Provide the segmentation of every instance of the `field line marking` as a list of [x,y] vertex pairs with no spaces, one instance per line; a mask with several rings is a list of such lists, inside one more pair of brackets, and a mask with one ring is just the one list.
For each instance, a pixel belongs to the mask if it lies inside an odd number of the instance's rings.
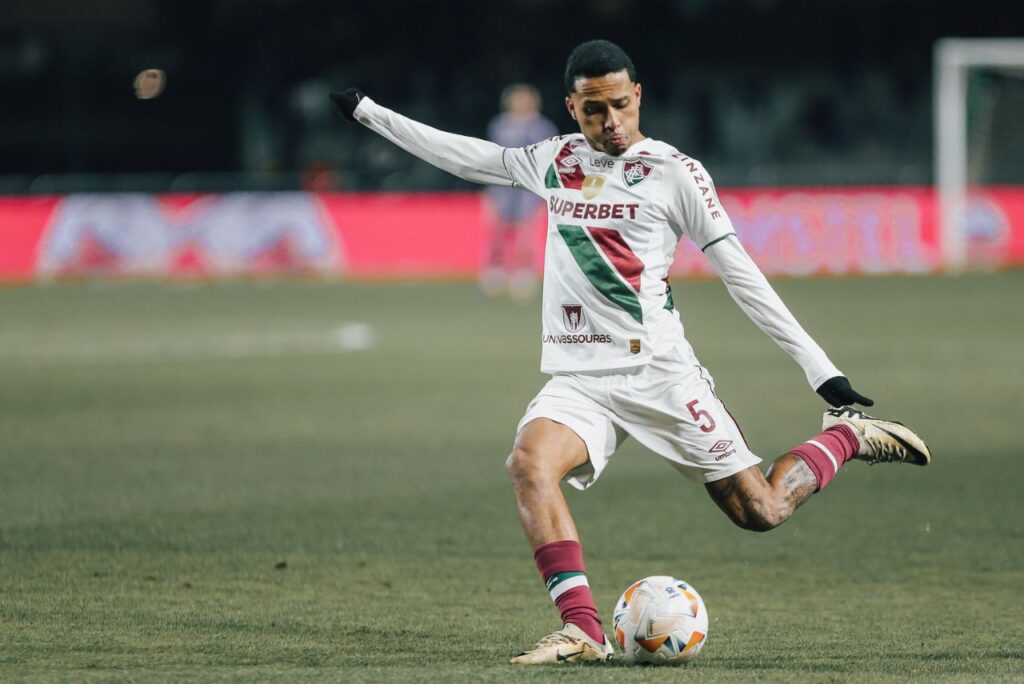
[[250,332],[175,336],[172,331],[151,331],[128,337],[91,338],[70,336],[52,343],[25,336],[20,340],[0,338],[0,365],[26,364],[35,367],[70,365],[91,365],[137,363],[155,363],[175,361],[285,357],[292,356],[359,352],[373,348],[377,342],[377,333],[371,325],[360,322],[344,322],[330,328],[321,330]]

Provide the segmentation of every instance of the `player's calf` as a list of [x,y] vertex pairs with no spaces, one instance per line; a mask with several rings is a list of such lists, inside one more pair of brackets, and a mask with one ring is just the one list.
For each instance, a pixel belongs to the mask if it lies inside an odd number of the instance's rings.
[[724,479],[707,484],[707,489],[720,508],[740,527],[754,531],[766,531],[776,527],[789,518],[801,504],[831,481],[843,465],[853,459],[863,460],[869,463],[898,462],[927,465],[931,458],[930,450],[919,436],[901,423],[875,418],[849,407],[841,407],[828,410],[823,416],[823,431],[794,448],[777,460],[765,476],[754,466]]
[[743,529],[759,532],[765,532],[777,527],[790,518],[798,506],[817,490],[817,481],[813,473],[804,462],[794,455],[787,454],[776,461],[766,475],[755,465],[726,478],[706,484],[706,488],[714,501],[732,522]]
[[[587,449],[581,438],[567,427],[549,419],[539,418],[524,426],[506,463],[506,469],[513,484],[522,525],[532,548],[539,573],[552,600],[559,611],[565,628],[516,658],[515,663],[555,662],[599,659],[608,651],[597,610],[590,590],[576,528],[560,487],[560,481],[569,471],[587,462]],[[593,642],[586,649],[574,635],[577,631]]]

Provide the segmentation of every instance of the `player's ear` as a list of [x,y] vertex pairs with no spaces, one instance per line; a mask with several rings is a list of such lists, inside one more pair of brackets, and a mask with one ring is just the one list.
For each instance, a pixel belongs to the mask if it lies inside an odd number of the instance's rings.
[[641,100],[642,88],[640,83],[635,83],[635,96],[637,100],[637,103],[639,107]]
[[576,114],[575,112],[574,103],[571,97],[567,96],[565,99],[565,104],[569,113],[573,120],[577,120]]

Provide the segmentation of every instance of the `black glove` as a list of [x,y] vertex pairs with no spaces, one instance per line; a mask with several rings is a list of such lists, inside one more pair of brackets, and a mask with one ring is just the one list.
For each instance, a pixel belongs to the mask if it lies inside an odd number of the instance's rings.
[[816,391],[825,401],[835,407],[850,405],[857,403],[867,407],[873,406],[874,402],[869,398],[860,394],[853,389],[848,379],[843,376],[836,376],[825,381]]
[[351,122],[355,122],[354,111],[364,95],[358,88],[349,88],[340,92],[331,92],[330,97],[339,111],[339,113]]

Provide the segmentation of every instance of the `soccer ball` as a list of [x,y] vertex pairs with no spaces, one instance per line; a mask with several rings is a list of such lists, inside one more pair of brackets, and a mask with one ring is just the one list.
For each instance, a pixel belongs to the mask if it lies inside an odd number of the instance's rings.
[[626,661],[647,664],[678,664],[688,662],[697,656],[706,642],[708,629],[708,613],[698,592],[684,581],[668,576],[651,576],[635,582],[624,592],[615,605],[613,613],[614,634]]

